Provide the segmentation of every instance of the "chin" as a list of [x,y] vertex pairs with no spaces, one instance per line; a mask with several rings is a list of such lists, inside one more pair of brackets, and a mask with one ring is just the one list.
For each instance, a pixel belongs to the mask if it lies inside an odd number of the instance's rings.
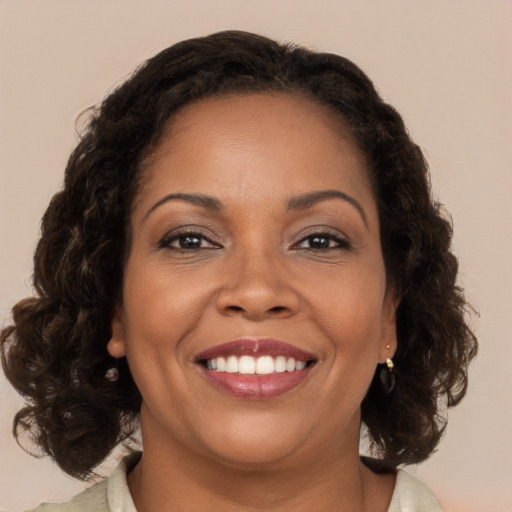
[[255,415],[255,418],[245,418],[241,421],[234,420],[226,425],[216,427],[211,430],[207,440],[208,447],[220,459],[226,464],[240,469],[257,470],[269,469],[273,467],[280,467],[298,456],[302,448],[307,445],[308,430],[304,424],[304,418],[297,422],[284,421],[280,418],[272,418]]
[[218,459],[223,465],[234,468],[238,470],[251,472],[258,471],[266,471],[282,469],[288,466],[294,466],[293,462],[298,456],[298,450],[294,443],[285,441],[275,440],[272,442],[268,442],[263,445],[261,443],[237,442],[232,443],[227,450],[225,446],[216,453]]

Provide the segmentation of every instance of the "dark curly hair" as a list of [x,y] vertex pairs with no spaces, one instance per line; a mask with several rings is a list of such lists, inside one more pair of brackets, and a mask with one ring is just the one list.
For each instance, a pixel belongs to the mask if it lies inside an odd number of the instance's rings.
[[117,444],[129,438],[136,428],[141,399],[124,358],[119,363],[120,378],[114,383],[104,377],[115,362],[106,351],[114,305],[121,299],[123,268],[130,246],[129,215],[140,184],[142,163],[157,142],[167,122],[181,106],[202,98],[228,94],[267,93],[301,94],[329,108],[342,119],[367,160],[368,173],[378,205],[382,248],[389,283],[393,283],[401,300],[397,312],[396,388],[390,395],[384,393],[378,379],[379,367],[362,405],[362,417],[372,440],[373,452],[391,466],[423,461],[433,452],[446,425],[445,408],[458,404],[467,390],[467,366],[476,353],[477,341],[464,319],[468,306],[456,281],[458,264],[450,249],[453,228],[431,195],[427,165],[420,149],[411,141],[399,113],[381,99],[368,77],[348,59],[332,54],[315,52],[248,33],[229,31],[177,43],[150,59],[91,112],[91,118],[69,160],[63,189],[54,196],[42,220],[42,233],[34,257],[34,297],[24,299],[13,308],[13,323],[1,332],[2,363],[7,378],[28,403],[14,417],[13,431],[17,437],[25,432],[70,475],[86,479]]

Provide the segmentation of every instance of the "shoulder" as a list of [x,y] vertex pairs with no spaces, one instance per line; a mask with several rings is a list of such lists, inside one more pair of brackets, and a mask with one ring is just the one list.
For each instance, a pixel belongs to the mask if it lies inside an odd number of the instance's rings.
[[125,457],[109,477],[97,483],[88,489],[77,495],[68,502],[59,504],[51,503],[44,503],[35,508],[26,512],[117,512],[122,510],[124,512],[136,512],[129,490],[126,477],[131,468],[134,466],[140,457],[140,453],[134,453]]
[[68,502],[59,504],[53,503],[43,503],[34,509],[26,512],[84,512],[89,511],[108,512],[110,511],[107,498],[107,479],[101,481],[77,495]]
[[444,512],[438,501],[433,494],[427,487],[427,486],[410,474],[403,470],[398,470],[395,488],[388,512]]

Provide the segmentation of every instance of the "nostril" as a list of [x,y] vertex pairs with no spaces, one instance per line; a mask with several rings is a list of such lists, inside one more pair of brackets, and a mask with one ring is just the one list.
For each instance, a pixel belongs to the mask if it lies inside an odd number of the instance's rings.
[[269,312],[277,313],[281,313],[285,311],[288,309],[282,306],[276,306],[269,309]]
[[[281,315],[289,311],[289,308],[288,308],[284,306],[275,306],[271,308],[269,308],[266,312],[267,314],[274,315]],[[250,311],[248,310],[247,310],[243,307],[235,305],[231,305],[226,307],[225,311],[228,312],[228,311],[232,313],[241,313],[239,312],[246,313]]]
[[233,306],[229,306],[228,309],[232,311],[243,311],[243,308],[239,306],[237,306],[231,305]]

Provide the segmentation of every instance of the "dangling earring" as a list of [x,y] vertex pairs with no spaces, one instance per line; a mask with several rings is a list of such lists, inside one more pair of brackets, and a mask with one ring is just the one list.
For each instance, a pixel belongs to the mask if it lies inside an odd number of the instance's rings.
[[394,370],[394,364],[392,360],[388,357],[386,360],[385,365],[380,371],[380,375],[379,375],[382,386],[384,391],[387,395],[391,394],[395,387],[396,380]]
[[118,359],[116,359],[116,366],[114,367],[109,368],[105,374],[106,381],[107,380],[111,382],[115,382],[118,380],[119,376],[119,372],[117,367],[118,365]]

